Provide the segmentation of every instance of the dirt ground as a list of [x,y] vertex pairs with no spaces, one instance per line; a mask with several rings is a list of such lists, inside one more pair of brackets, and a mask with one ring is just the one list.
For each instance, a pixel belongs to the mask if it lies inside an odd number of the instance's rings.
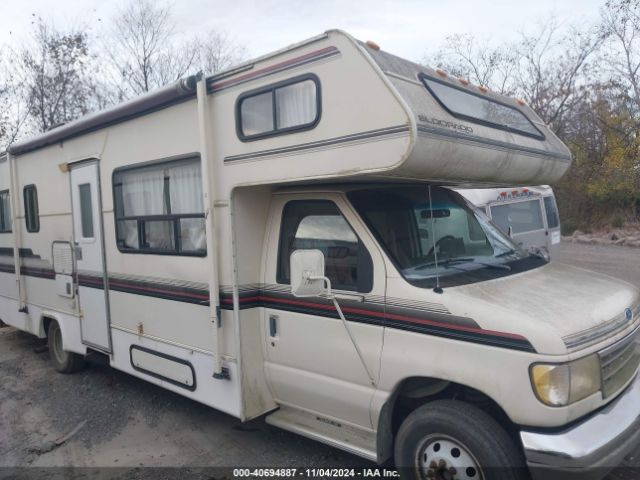
[[[290,468],[375,466],[365,460],[267,425],[261,419],[242,425],[234,418],[102,365],[93,363],[76,375],[60,375],[49,366],[47,349],[41,349],[42,341],[9,327],[0,329],[0,478],[130,478],[151,479],[196,478],[209,479],[233,478],[232,468],[241,466]],[[640,286],[640,249],[616,246],[564,244],[555,260],[611,274]],[[628,466],[610,475],[609,480],[640,478],[640,469],[630,467],[638,464],[639,453],[626,461]],[[64,467],[84,467],[70,471]]]

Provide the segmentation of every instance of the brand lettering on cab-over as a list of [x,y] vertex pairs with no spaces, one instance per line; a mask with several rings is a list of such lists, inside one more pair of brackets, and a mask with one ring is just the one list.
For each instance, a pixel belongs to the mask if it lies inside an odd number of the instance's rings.
[[470,134],[473,133],[473,129],[471,127],[461,124],[445,120],[439,119],[430,116],[430,118],[423,114],[419,114],[418,118],[420,122],[451,129]]

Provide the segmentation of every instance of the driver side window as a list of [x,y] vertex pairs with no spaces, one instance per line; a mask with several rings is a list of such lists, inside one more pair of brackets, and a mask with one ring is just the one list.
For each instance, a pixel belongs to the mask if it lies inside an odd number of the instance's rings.
[[290,284],[290,257],[293,251],[300,249],[317,249],[323,252],[325,259],[325,273],[335,289],[354,291],[365,293],[371,291],[373,282],[373,264],[370,255],[342,214],[333,202],[320,200],[289,201],[283,209],[277,271],[277,282],[281,284]]

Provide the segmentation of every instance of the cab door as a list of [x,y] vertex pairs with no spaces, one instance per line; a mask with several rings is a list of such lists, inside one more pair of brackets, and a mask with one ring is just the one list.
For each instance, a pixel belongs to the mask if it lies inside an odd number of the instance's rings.
[[369,411],[374,388],[346,330],[331,302],[325,298],[297,298],[290,294],[289,257],[296,249],[320,249],[325,255],[325,274],[332,281],[332,286],[370,371],[377,381],[382,347],[386,273],[380,252],[347,202],[338,193],[320,196],[298,195],[278,195],[275,200],[267,249],[262,294],[263,316],[265,337],[267,377],[274,396],[279,403],[351,422],[366,428],[372,428]]

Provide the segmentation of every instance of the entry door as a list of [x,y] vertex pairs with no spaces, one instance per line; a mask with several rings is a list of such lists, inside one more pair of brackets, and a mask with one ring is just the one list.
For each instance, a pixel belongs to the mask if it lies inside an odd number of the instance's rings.
[[322,297],[296,298],[290,294],[289,258],[293,250],[301,249],[319,249],[325,254],[325,269],[370,371],[377,381],[384,329],[380,324],[384,309],[385,272],[380,254],[344,201],[338,197],[312,198],[305,196],[293,196],[288,198],[277,198],[275,207],[279,214],[271,226],[271,232],[279,232],[282,238],[271,235],[263,290],[265,346],[267,353],[266,371],[272,392],[279,403],[305,409],[334,418],[345,419],[366,428],[371,428],[370,404],[374,391],[366,372],[345,328],[331,303]]
[[76,263],[79,281],[78,294],[80,304],[82,341],[90,346],[110,353],[111,347],[109,324],[109,305],[104,247],[99,168],[97,160],[83,163],[71,167],[71,191],[73,211],[73,223]]

